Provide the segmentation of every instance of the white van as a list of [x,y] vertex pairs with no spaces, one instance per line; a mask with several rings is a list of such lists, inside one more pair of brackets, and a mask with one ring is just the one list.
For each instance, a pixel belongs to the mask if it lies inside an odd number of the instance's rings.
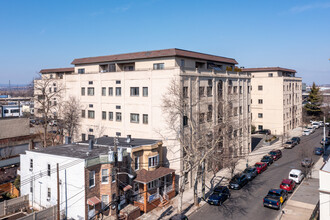
[[302,180],[304,177],[304,175],[301,170],[296,169],[292,169],[289,174],[289,179],[293,179],[292,180],[299,184]]

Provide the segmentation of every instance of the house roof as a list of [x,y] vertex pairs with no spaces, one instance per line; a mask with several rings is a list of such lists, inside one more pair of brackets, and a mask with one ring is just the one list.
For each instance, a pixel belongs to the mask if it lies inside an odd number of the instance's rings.
[[40,73],[52,73],[67,72],[74,72],[74,67],[70,67],[66,68],[58,68],[48,69],[44,69],[40,70]]
[[261,68],[244,68],[243,67],[242,72],[257,72],[274,71],[280,71],[287,72],[296,73],[296,70],[290,69],[279,67],[265,67]]
[[147,183],[162,177],[172,173],[176,171],[173,169],[162,167],[160,167],[152,171],[148,171],[144,169],[140,170],[136,172],[137,176],[135,180],[134,181],[142,183]]
[[[127,147],[131,147],[131,148],[148,145],[160,144],[163,142],[160,140],[151,139],[135,138],[131,138],[131,140],[128,144],[127,139],[128,138],[123,137],[119,137],[118,139],[117,137],[117,144],[118,146]],[[94,145],[100,145],[109,146],[113,146],[114,144],[114,137],[103,136],[94,140]],[[89,141],[84,141],[80,143],[83,144],[88,145],[89,143]]]
[[85,64],[105,62],[121,61],[128,60],[133,60],[153,58],[170,57],[176,56],[181,57],[186,57],[199,59],[217,62],[220,62],[234,64],[238,64],[236,60],[232,58],[228,58],[224,57],[201,53],[185,50],[174,48],[170,49],[158,50],[130,53],[120,54],[114,55],[102,56],[82,58],[74,59],[71,64]]

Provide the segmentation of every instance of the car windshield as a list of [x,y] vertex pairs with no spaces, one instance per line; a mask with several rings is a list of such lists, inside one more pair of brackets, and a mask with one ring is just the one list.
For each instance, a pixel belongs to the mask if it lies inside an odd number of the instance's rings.
[[262,158],[267,160],[271,158],[268,156],[265,156]]
[[272,151],[268,154],[272,155],[276,155],[277,153],[273,151]]
[[271,196],[277,196],[275,197],[280,196],[280,194],[275,192],[276,191],[269,191],[268,195]]
[[292,141],[287,141],[286,144],[292,144]]
[[287,186],[291,186],[287,183],[283,183],[280,185]]
[[218,193],[223,191],[223,188],[217,187],[219,188],[215,188],[214,191],[214,192]]
[[315,148],[315,150],[320,151],[323,149],[321,148]]
[[252,173],[254,170],[252,168],[248,168],[244,170],[244,173]]
[[307,163],[311,162],[311,159],[305,158],[303,162]]
[[290,177],[296,178],[299,177],[295,174],[290,174]]
[[256,167],[262,167],[262,165],[260,164],[255,164]]

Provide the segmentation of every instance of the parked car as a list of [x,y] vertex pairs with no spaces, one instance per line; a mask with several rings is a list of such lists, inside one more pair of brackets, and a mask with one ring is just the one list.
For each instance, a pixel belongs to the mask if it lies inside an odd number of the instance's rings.
[[306,167],[311,167],[314,163],[312,159],[313,158],[309,158],[308,157],[304,158],[301,162],[301,166]]
[[304,175],[301,170],[296,169],[292,169],[289,173],[289,179],[291,179],[297,183],[299,184],[302,180],[304,177]]
[[254,133],[260,134],[264,134],[269,135],[271,134],[271,131],[268,129],[264,129],[262,130],[258,130]]
[[314,133],[315,132],[315,128],[311,127],[306,128],[312,132],[310,133]]
[[293,137],[290,139],[298,144],[300,144],[301,139],[299,138],[301,137]]
[[275,161],[282,157],[282,153],[281,150],[273,150],[269,152],[269,156],[270,154],[272,156],[274,161]]
[[222,205],[224,201],[230,198],[230,192],[227,186],[219,186],[214,189],[207,202],[212,205]]
[[295,180],[289,179],[283,179],[281,185],[280,183],[280,188],[285,190],[290,193],[292,193],[295,188],[296,184],[294,181]]
[[267,163],[261,162],[257,162],[255,165],[256,168],[258,173],[259,174],[263,172],[267,169]]
[[323,137],[322,140],[320,142],[321,145],[325,145],[323,144],[328,145],[330,144],[330,142],[329,137],[328,139],[326,136],[325,140]]
[[282,206],[282,205],[286,200],[288,198],[288,194],[286,190],[280,189],[271,189],[266,196],[265,198],[264,196],[263,203],[264,207],[276,208],[276,209],[280,210]]
[[243,171],[243,175],[244,174],[247,176],[248,180],[251,180],[255,178],[258,174],[258,172],[256,168],[254,167],[248,167]]
[[314,154],[317,155],[322,155],[324,152],[323,147],[315,147],[314,150]]
[[305,129],[302,134],[303,136],[307,136],[311,134],[311,131],[309,129]]
[[272,156],[270,155],[266,155],[262,157],[264,158],[261,159],[261,163],[262,162],[268,163],[267,164],[269,167],[273,162],[274,160]]
[[320,127],[320,123],[318,122],[315,122],[311,123],[311,126],[316,129],[318,129]]
[[293,147],[297,145],[297,143],[291,140],[287,141],[284,145],[284,148],[288,149],[292,149]]
[[245,185],[248,183],[248,179],[246,175],[244,174],[238,174],[236,175],[231,179],[229,183],[229,187],[232,189],[240,189]]

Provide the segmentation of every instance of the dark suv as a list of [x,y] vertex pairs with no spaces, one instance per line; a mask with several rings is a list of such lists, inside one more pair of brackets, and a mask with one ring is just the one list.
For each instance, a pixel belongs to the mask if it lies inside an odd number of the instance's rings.
[[229,187],[232,189],[240,189],[245,185],[248,183],[248,179],[246,175],[242,174],[238,174],[236,175],[231,179],[229,183]]
[[270,155],[273,157],[274,161],[275,161],[282,157],[282,153],[281,150],[273,150],[269,152],[269,156]]
[[274,160],[273,157],[274,156],[269,155],[265,155],[261,160],[261,162],[263,162],[267,163],[268,166],[272,164]]
[[300,138],[298,137],[293,137],[290,139],[298,144],[300,144]]
[[222,205],[222,203],[226,200],[230,198],[230,192],[228,188],[229,187],[223,186],[219,186],[214,189],[211,195],[208,199],[208,203],[212,205]]

